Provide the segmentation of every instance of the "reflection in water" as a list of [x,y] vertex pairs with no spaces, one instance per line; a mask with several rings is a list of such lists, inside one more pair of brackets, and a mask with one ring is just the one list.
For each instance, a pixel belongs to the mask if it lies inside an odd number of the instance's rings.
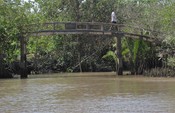
[[174,88],[175,84],[175,80],[171,80],[155,78],[150,78],[118,77],[106,77],[69,77],[41,78],[21,80],[20,79],[8,80],[0,80],[0,113],[149,113],[175,113],[175,90]]

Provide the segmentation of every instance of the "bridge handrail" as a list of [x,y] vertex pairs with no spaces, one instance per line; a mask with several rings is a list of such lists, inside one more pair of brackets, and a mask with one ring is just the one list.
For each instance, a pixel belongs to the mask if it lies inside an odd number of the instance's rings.
[[140,32],[144,30],[147,31],[157,33],[166,34],[160,31],[157,31],[149,29],[138,27],[132,25],[124,24],[117,24],[111,23],[97,22],[45,22],[45,23],[31,24],[26,26],[40,26],[38,27],[45,25],[53,25],[53,28],[55,25],[59,25],[63,24],[61,25],[70,24],[83,24],[90,25],[94,25],[107,26],[105,25],[112,26],[116,26],[121,28],[128,27],[133,29],[137,29],[141,31]]
[[[34,34],[41,33],[48,33],[48,35],[58,33],[58,34],[60,33],[65,34],[69,32],[70,33],[75,33],[75,35],[77,31],[77,33],[84,32],[96,32],[98,34],[97,32],[101,32],[102,35],[104,31],[105,32],[108,32],[109,35],[109,32],[113,33],[117,33],[118,31],[109,31],[110,27],[113,26],[118,28],[120,33],[122,33],[126,35],[124,36],[129,36],[134,37],[132,36],[139,37],[143,36],[146,40],[148,39],[155,40],[154,35],[146,34],[143,33],[143,30],[147,30],[146,31],[149,29],[139,28],[141,27],[136,27],[131,25],[121,24],[108,23],[100,22],[48,22],[44,23],[32,24],[28,25],[33,28],[32,29],[30,32],[27,33],[36,33]],[[159,31],[154,31],[148,30],[151,32],[155,32],[160,33]]]

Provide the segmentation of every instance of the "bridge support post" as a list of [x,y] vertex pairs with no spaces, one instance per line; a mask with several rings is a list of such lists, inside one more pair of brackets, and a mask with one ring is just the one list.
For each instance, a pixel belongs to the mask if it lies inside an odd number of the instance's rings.
[[20,69],[21,67],[20,74],[21,74],[20,77],[22,79],[28,78],[27,71],[27,63],[26,50],[26,38],[22,35],[20,35],[19,39],[20,37],[20,45],[21,51],[20,64]]
[[123,75],[123,68],[122,55],[122,41],[121,43],[122,34],[118,34],[116,35],[117,39],[117,44],[116,51],[118,52],[116,52],[118,60],[118,64],[117,69],[116,71],[117,75]]

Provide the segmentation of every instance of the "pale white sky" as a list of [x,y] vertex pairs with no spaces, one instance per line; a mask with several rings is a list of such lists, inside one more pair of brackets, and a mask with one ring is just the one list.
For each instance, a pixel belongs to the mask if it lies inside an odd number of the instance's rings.
[[35,0],[22,0],[26,2],[32,1],[33,2]]

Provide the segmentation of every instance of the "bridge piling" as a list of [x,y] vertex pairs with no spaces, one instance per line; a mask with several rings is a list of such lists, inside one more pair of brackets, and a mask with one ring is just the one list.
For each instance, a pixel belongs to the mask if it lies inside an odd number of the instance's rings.
[[20,77],[22,79],[24,79],[28,77],[27,72],[27,66],[26,62],[27,64],[26,50],[26,38],[22,35],[20,35],[19,39],[20,37],[20,47],[21,51],[20,64],[20,69],[21,67],[20,74],[21,74]]
[[116,34],[117,40],[117,45],[116,49],[117,53],[116,52],[118,60],[118,64],[116,72],[117,75],[123,75],[123,68],[122,55],[122,41],[121,43],[122,34]]

